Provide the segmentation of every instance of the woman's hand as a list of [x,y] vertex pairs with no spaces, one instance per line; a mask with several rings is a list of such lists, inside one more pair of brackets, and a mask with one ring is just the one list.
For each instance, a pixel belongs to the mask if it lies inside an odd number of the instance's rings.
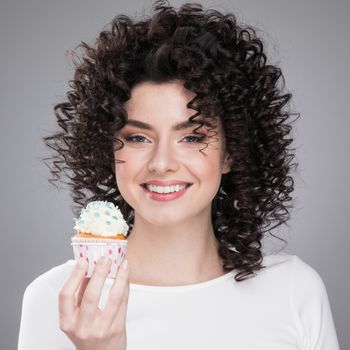
[[125,324],[129,292],[129,268],[125,269],[121,266],[118,270],[116,278],[110,290],[107,302],[103,309],[98,308],[99,301],[106,277],[108,276],[111,261],[108,257],[104,257],[98,261],[91,278],[85,278],[85,273],[89,264],[82,258],[76,265],[70,276],[59,293],[59,314],[60,328],[71,340],[78,350],[125,350],[127,345],[126,328]]

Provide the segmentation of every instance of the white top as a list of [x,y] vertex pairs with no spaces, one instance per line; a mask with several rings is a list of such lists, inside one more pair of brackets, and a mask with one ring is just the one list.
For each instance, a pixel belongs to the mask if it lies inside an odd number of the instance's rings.
[[[196,350],[211,350],[215,349],[226,350],[339,350],[339,346],[326,288],[319,274],[297,256],[284,253],[265,256],[263,264],[268,267],[257,272],[256,276],[243,282],[234,281],[235,270],[217,278],[202,283],[180,286],[153,286],[130,284],[130,290],[126,323],[128,350]],[[24,294],[18,346],[18,350],[75,350],[74,343],[59,329],[58,312],[58,294],[75,264],[74,259],[52,269],[36,278],[26,289]],[[104,307],[113,279],[107,279],[101,297],[99,307]]]

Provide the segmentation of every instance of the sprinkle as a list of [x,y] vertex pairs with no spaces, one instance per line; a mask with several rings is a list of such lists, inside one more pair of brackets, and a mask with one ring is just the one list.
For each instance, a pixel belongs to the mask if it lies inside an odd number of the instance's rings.
[[106,221],[107,226],[108,225],[111,225],[111,222],[110,221]]
[[101,215],[97,212],[96,211],[94,215],[96,216],[94,217],[99,217]]
[[118,220],[118,218],[116,216],[112,216],[113,219]]
[[110,212],[109,211],[105,211],[106,216],[107,215],[110,215]]

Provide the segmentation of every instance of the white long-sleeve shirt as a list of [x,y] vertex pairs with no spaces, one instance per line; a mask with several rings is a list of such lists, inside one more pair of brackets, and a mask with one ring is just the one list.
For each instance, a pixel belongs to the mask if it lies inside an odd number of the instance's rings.
[[[297,256],[284,253],[265,256],[263,264],[266,268],[258,271],[256,276],[243,282],[234,281],[235,270],[217,278],[201,283],[179,286],[153,286],[130,284],[129,298],[126,322],[128,350],[198,350],[235,350],[339,350],[339,346],[326,288],[319,274]],[[69,260],[65,263],[55,267],[35,279],[26,289],[24,294],[18,346],[18,350],[75,350],[74,343],[59,329],[58,306],[58,294],[74,266],[75,260]],[[113,279],[107,279],[100,300],[99,307],[104,308]]]

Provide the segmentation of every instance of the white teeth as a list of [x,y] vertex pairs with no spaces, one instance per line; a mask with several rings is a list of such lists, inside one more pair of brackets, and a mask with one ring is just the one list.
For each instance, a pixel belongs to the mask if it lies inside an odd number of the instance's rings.
[[182,190],[187,186],[185,185],[166,186],[162,186],[146,185],[147,189],[152,192],[162,193],[166,193],[177,192]]

